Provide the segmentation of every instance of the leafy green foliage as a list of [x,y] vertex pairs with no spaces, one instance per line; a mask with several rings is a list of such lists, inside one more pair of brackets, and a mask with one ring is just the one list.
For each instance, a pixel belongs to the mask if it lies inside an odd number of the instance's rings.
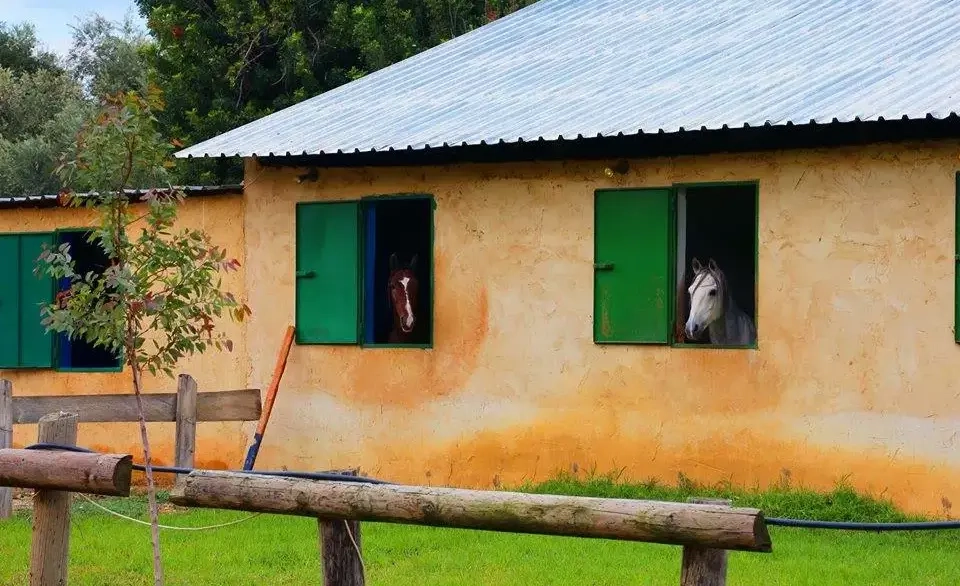
[[34,25],[27,23],[11,25],[0,21],[0,68],[19,73],[34,73],[41,70],[56,72],[63,72],[55,54],[48,51],[39,50]]
[[147,64],[143,54],[150,41],[142,31],[137,29],[129,17],[120,23],[114,23],[94,13],[75,28],[72,45],[68,56],[71,72],[87,93],[95,98],[110,95],[120,91],[136,91],[142,93],[147,92]]
[[54,55],[41,50],[30,26],[9,27],[0,22],[0,195],[21,195],[42,193],[56,193],[60,185],[54,174],[57,156],[68,149],[76,130],[89,110],[84,103],[80,89],[73,81],[69,73],[61,67]]
[[[139,52],[148,41],[128,23],[119,27],[95,15],[80,23],[76,31],[69,59],[62,64],[54,54],[41,50],[31,27],[27,25],[9,27],[0,21],[0,195],[32,195],[56,193],[64,186],[55,172],[58,158],[62,153],[73,152],[74,139],[82,124],[96,109],[96,97],[108,92],[132,90],[143,91],[146,86],[146,62]],[[81,177],[75,177],[71,189],[86,190],[92,187]]]
[[[208,235],[198,230],[174,228],[183,193],[169,187],[148,189],[140,199],[147,209],[139,216],[134,214],[128,190],[134,184],[168,185],[170,143],[162,141],[152,112],[163,105],[155,91],[144,97],[132,91],[109,97],[100,112],[80,133],[76,157],[62,164],[60,171],[68,183],[78,176],[97,191],[88,195],[63,194],[68,205],[96,209],[100,219],[88,239],[102,247],[112,264],[102,273],[76,274],[68,245],[43,251],[37,270],[58,279],[69,278],[70,288],[43,311],[45,327],[117,353],[126,353],[126,362],[133,368],[173,376],[173,368],[182,357],[212,348],[232,350],[232,342],[214,329],[214,321],[226,312],[239,321],[251,311],[230,293],[222,293],[220,273],[239,268],[239,262],[211,243]],[[130,236],[133,223],[143,222],[139,235]]]

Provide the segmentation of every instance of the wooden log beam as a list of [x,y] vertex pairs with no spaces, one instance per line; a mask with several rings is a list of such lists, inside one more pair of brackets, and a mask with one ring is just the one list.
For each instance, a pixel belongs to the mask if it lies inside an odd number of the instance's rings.
[[171,492],[171,502],[178,505],[363,521],[383,522],[537,534],[560,535],[700,546],[721,549],[770,552],[771,543],[762,512],[758,509],[653,501],[548,495],[415,486],[364,484],[354,482],[316,481],[221,471],[194,471]]
[[89,493],[110,496],[129,496],[132,465],[132,455],[103,454],[25,449],[0,449],[0,486]]
[[[33,424],[49,412],[68,411],[79,415],[79,422],[138,422],[136,398],[133,394],[119,395],[34,396],[13,398],[13,416],[15,424]],[[262,408],[259,389],[197,393],[196,421],[259,421]],[[176,422],[177,393],[147,393],[142,395],[145,417],[148,422]]]

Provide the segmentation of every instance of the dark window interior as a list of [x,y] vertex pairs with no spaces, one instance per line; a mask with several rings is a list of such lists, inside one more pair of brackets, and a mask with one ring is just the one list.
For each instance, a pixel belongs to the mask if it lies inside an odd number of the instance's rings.
[[[70,340],[66,334],[57,334],[58,369],[96,369],[117,368],[121,361],[109,351],[101,347],[96,347],[82,340]],[[85,275],[89,270],[100,274],[108,265],[108,260],[103,250],[96,242],[92,243],[87,241],[87,232],[69,231],[58,233],[58,245],[67,242],[70,246],[70,252],[75,264],[75,272],[79,275]],[[58,284],[58,291],[66,291],[70,285],[69,279],[62,279]]]
[[689,300],[686,290],[692,282],[691,262],[696,257],[705,265],[711,257],[725,273],[735,301],[744,312],[756,321],[756,230],[757,206],[755,186],[751,185],[688,187],[686,191],[686,248],[684,262],[684,282],[678,294],[679,305],[675,330],[679,334],[678,342],[699,343],[707,340],[687,340],[683,333],[683,325],[687,317]]
[[419,285],[414,313],[415,325],[408,344],[425,345],[431,343],[432,321],[431,309],[432,261],[431,251],[432,235],[432,201],[427,198],[400,198],[375,200],[364,202],[364,326],[363,339],[366,344],[390,344],[390,334],[394,326],[394,315],[387,287],[390,273],[390,257],[395,253],[401,266],[409,266],[413,256],[417,257],[414,273]]

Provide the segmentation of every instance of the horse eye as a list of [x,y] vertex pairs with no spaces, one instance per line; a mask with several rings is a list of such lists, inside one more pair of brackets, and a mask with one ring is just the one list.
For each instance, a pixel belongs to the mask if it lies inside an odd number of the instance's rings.
[[711,289],[708,294],[712,297],[712,296],[716,296],[717,291],[715,290],[717,289]]

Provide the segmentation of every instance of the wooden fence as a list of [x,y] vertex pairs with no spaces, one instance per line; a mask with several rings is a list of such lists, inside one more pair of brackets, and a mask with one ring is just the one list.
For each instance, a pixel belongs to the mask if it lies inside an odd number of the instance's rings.
[[[147,422],[176,422],[175,466],[193,468],[196,448],[195,444],[197,422],[229,421],[257,421],[260,417],[262,408],[259,389],[251,389],[211,392],[198,392],[196,380],[186,373],[178,377],[177,393],[146,393],[142,395],[144,414]],[[38,424],[44,415],[63,411],[77,414],[78,422],[93,422],[110,423],[139,421],[136,398],[132,393],[124,394],[46,396],[14,396],[12,382],[0,378],[0,449],[11,448],[13,424]],[[0,519],[8,518],[12,513],[12,489],[0,487]]]
[[[324,586],[363,586],[365,582],[359,521],[371,521],[510,532],[639,541],[683,546],[681,586],[721,586],[726,583],[727,550],[770,552],[773,548],[761,510],[731,507],[728,503],[683,503],[519,493],[295,478],[242,472],[195,470],[179,481],[170,496],[176,505],[315,517],[318,521]],[[125,454],[96,454],[59,451],[0,449],[0,486],[15,486],[36,489],[30,573],[30,586],[67,585],[70,492],[129,496],[132,458]],[[71,445],[76,438],[77,414],[56,412],[39,419],[39,441]]]

